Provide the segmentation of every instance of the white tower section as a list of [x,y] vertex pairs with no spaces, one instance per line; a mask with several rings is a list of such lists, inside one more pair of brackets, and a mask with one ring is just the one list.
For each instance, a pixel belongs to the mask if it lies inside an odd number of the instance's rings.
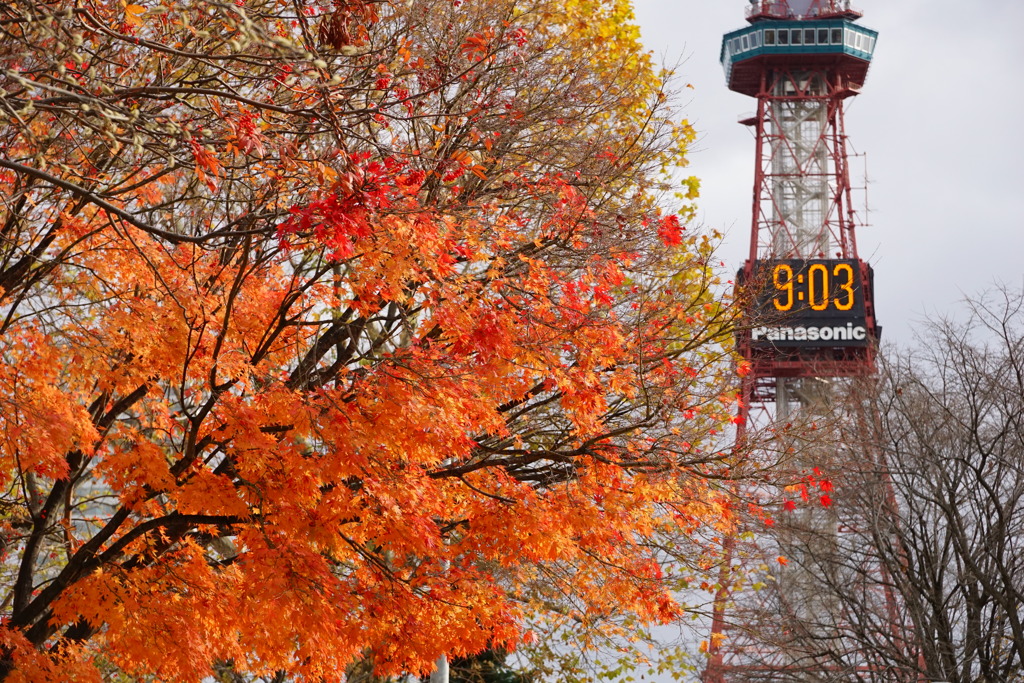
[[805,259],[828,257],[832,252],[832,244],[826,223],[830,200],[835,190],[830,179],[835,177],[835,169],[829,169],[831,159],[826,147],[828,114],[826,85],[819,73],[795,74],[793,80],[781,80],[775,84],[776,96],[771,105],[768,136],[771,171],[772,218],[774,241],[771,257]]

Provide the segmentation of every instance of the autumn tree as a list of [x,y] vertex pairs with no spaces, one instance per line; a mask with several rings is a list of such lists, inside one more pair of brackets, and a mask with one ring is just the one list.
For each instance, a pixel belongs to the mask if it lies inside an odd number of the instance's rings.
[[668,173],[681,164],[693,131],[670,109],[665,80],[642,51],[625,0],[410,0],[240,0],[225,2],[55,0],[0,4],[0,354],[0,534],[4,580],[0,680],[97,681],[107,672],[167,681],[197,681],[213,673],[278,680],[340,681],[358,665],[383,676],[427,671],[437,657],[511,648],[532,637],[525,624],[546,617],[585,626],[588,638],[627,620],[664,622],[679,615],[670,579],[705,567],[701,534],[728,524],[730,502],[718,483],[731,472],[713,439],[733,413],[735,395],[727,369],[730,310],[716,298],[709,239],[685,229],[697,183],[675,188],[683,207],[668,211]]

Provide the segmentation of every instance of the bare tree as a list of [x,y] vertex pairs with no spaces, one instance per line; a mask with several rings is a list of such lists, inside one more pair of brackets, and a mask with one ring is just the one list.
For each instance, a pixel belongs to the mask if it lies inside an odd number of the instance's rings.
[[971,303],[969,319],[961,323],[946,319],[932,324],[913,356],[894,357],[887,366],[879,397],[879,439],[894,501],[879,508],[871,539],[888,568],[918,640],[921,672],[929,679],[954,682],[1024,680],[1024,475],[1024,293],[1003,290]]
[[754,605],[749,610],[735,610],[734,636],[744,643],[745,680],[786,681],[944,681],[951,683],[1024,681],[1024,292],[1003,289],[969,302],[966,317],[935,319],[926,326],[911,349],[886,353],[877,382],[869,386],[849,385],[844,404],[834,406],[824,433],[828,448],[814,448],[836,483],[827,509],[780,510],[772,537],[758,543],[762,557],[779,554],[788,558],[754,600],[737,597],[737,605]]

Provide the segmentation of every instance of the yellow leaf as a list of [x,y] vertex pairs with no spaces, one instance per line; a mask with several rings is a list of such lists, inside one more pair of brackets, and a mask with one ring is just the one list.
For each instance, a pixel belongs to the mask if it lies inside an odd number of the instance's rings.
[[125,5],[125,22],[133,26],[141,26],[142,22],[142,16],[146,10],[144,7],[134,4]]

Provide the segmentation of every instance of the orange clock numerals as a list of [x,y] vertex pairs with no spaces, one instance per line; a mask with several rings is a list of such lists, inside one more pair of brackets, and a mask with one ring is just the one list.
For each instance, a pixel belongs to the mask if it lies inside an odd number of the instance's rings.
[[841,311],[848,311],[853,308],[855,301],[854,283],[855,279],[853,266],[848,263],[841,263],[836,265],[833,271],[833,275],[837,278],[842,278],[845,274],[845,281],[839,280],[838,289],[846,295],[845,298],[838,296],[833,301],[836,308]]
[[[791,266],[787,264],[777,264],[773,270],[773,282],[777,293],[773,300],[774,305],[777,310],[781,312],[789,312],[793,307],[795,298],[793,270]],[[784,299],[780,301],[780,297],[778,293],[782,293]]]

